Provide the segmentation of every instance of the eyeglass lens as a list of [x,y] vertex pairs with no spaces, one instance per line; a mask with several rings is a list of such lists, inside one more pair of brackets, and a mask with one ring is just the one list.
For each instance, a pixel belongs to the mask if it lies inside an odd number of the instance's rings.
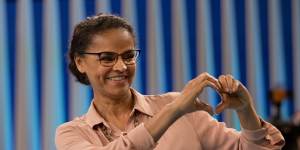
[[136,63],[135,62],[136,58],[138,54],[138,51],[132,50],[128,51],[127,51],[121,54],[119,54],[112,52],[103,52],[99,54],[99,59],[101,64],[108,66],[114,65],[115,64],[117,60],[119,55],[120,55],[124,63],[128,65]]

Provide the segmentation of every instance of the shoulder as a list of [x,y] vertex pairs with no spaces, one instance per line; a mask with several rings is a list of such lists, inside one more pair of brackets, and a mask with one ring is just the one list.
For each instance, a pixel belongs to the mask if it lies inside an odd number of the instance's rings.
[[61,138],[63,138],[77,135],[83,135],[89,131],[87,130],[92,130],[86,122],[85,123],[84,116],[81,117],[78,117],[71,121],[64,123],[57,127],[56,132],[55,138],[58,140]]
[[64,123],[57,127],[55,135],[55,144],[58,150],[59,149],[73,149],[70,147],[79,147],[84,145],[88,143],[99,144],[101,145],[101,141],[97,140],[97,135],[93,130],[85,121],[84,116],[83,117],[79,117],[74,119],[74,120]]
[[79,128],[83,126],[86,126],[87,124],[84,120],[84,116],[80,116],[82,117],[77,117],[70,121],[64,123],[57,127],[57,131],[58,129],[67,128]]

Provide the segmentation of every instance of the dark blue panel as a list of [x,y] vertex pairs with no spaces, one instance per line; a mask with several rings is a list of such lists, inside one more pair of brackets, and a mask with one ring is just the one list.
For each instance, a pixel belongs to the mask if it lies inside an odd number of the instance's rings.
[[221,4],[219,0],[212,0],[211,3],[211,12],[212,20],[213,42],[213,47],[215,51],[215,57],[214,55],[215,60],[216,74],[217,76],[221,75],[222,71],[222,61],[221,38]]
[[[36,78],[37,76],[36,88],[37,86],[37,103],[38,109],[37,107],[38,114],[34,114],[37,116],[39,123],[38,127],[40,128],[38,129],[39,137],[43,138],[42,137],[41,135],[42,131],[42,115],[39,115],[43,113],[42,112],[41,107],[42,109],[42,73],[42,55],[43,57],[42,50],[42,37],[43,32],[42,29],[43,25],[42,14],[43,6],[41,1],[34,1],[33,6],[33,10],[32,14],[34,14],[33,21],[34,21],[33,25],[34,25],[33,31],[34,29],[34,43],[36,64],[37,73]],[[42,141],[41,138],[40,141]]]
[[69,85],[68,71],[69,73],[68,67],[68,63],[67,59],[68,57],[68,53],[67,55],[68,50],[69,32],[70,31],[69,26],[69,9],[68,0],[61,0],[63,1],[59,1],[59,5],[60,23],[61,43],[61,47],[62,51],[61,55],[64,56],[65,60],[63,64],[63,73],[64,79],[63,88],[65,93],[64,96],[65,104],[64,102],[65,110],[65,117],[64,115],[65,121],[72,119],[74,118],[68,118],[69,116],[69,88],[68,83]]
[[86,16],[91,16],[95,14],[95,7],[96,3],[95,5],[95,0],[86,0],[85,2],[84,0],[85,8],[85,12]]
[[196,44],[197,40],[196,19],[197,21],[196,14],[196,0],[190,0],[186,1],[186,7],[187,13],[186,11],[187,17],[187,23],[189,40],[188,42],[190,50],[190,57],[192,58],[188,59],[191,61],[189,62],[191,69],[191,74],[193,78],[197,76],[197,46]]
[[121,6],[121,0],[111,0],[111,11],[112,13],[120,16],[121,14],[122,16],[121,11],[122,13]]
[[236,18],[237,36],[237,44],[239,56],[238,54],[239,61],[239,65],[240,75],[241,82],[246,85],[247,85],[247,79],[246,74],[247,68],[246,64],[247,60],[246,54],[245,39],[245,9],[245,1],[243,0],[235,0],[235,10]]
[[[262,45],[261,50],[262,48],[263,65],[262,70],[265,71],[264,74],[264,81],[266,86],[265,86],[266,88],[264,92],[267,93],[269,93],[270,86],[269,71],[269,52],[268,39],[269,41],[268,32],[268,7],[267,0],[261,0],[258,2],[260,2],[258,6],[259,10],[259,25],[261,32],[261,43]],[[268,116],[270,116],[270,107],[267,107],[266,110]],[[268,101],[264,101],[266,102],[266,106],[270,106],[271,104],[269,99]]]
[[[12,129],[15,129],[15,113],[16,111],[14,107],[15,105],[15,90],[14,92],[15,86],[16,76],[15,72],[16,64],[16,21],[16,5],[15,1],[8,1],[6,7],[6,15],[7,13],[6,20],[7,24],[6,25],[8,30],[7,31],[7,37],[9,53],[9,73],[11,77],[12,81],[11,79],[9,83],[11,85],[10,94],[10,96],[12,99],[10,106],[11,106],[10,110],[12,110],[11,115],[9,116],[13,117],[10,119],[12,125],[13,125]],[[12,136],[12,146],[11,144],[12,149],[15,149],[15,143],[13,142],[17,141],[13,139],[17,138],[15,136],[15,131],[13,130],[11,134]]]
[[173,90],[173,86],[172,82],[173,82],[172,57],[172,28],[171,21],[172,16],[171,11],[171,0],[162,0],[161,3],[162,16],[163,32],[164,30],[163,36],[163,40],[165,48],[164,47],[165,52],[165,56],[166,72],[167,85],[166,88],[167,91],[171,91]]
[[[283,39],[283,43],[285,62],[285,75],[287,79],[286,81],[288,90],[292,91],[293,87],[293,69],[292,42],[292,24],[291,15],[292,17],[291,10],[292,10],[291,5],[291,0],[283,0],[285,1],[281,1],[281,6],[280,4],[282,11],[282,23]],[[290,117],[294,113],[293,100],[292,98],[289,98],[290,102],[288,104],[289,110],[288,114]]]
[[[138,44],[142,51],[140,56],[141,58],[139,62],[141,63],[140,68],[142,70],[137,70],[141,72],[141,81],[147,81],[148,76],[147,73],[147,66],[146,61],[147,63],[147,58],[145,54],[147,54],[147,34],[146,36],[147,30],[147,21],[146,16],[147,9],[146,4],[146,0],[136,0],[137,8],[136,7],[137,13],[136,11],[137,15],[138,35],[137,35],[139,38]],[[144,95],[147,91],[147,83],[145,82],[141,82],[141,91]]]
[[[216,67],[215,70],[216,76],[217,76],[221,75],[222,71],[222,61],[221,38],[221,5],[220,0],[212,0],[211,2],[210,0],[211,10],[212,23],[212,27],[213,37],[212,35],[213,41],[214,56],[215,66]],[[223,119],[223,115],[221,114],[222,115],[217,115],[216,118],[220,121],[224,120]]]

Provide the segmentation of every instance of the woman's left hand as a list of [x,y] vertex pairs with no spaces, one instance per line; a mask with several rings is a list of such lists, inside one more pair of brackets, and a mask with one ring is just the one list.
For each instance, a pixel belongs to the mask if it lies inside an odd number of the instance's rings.
[[228,108],[235,109],[236,111],[240,111],[248,107],[251,107],[252,105],[252,98],[249,92],[245,86],[239,81],[233,78],[233,76],[229,74],[225,75],[223,75],[219,76],[218,80],[220,84],[221,88],[219,92],[221,93],[222,100],[220,104],[216,107],[215,113],[220,113],[224,110]]

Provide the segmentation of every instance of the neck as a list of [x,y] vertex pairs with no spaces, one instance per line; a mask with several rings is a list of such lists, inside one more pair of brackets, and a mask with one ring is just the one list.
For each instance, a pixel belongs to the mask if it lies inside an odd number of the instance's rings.
[[133,96],[130,90],[128,93],[128,94],[121,96],[117,98],[108,97],[103,95],[98,95],[94,94],[94,103],[97,110],[106,120],[111,116],[113,116],[117,118],[121,117],[125,115],[129,115],[131,111],[134,104],[133,97]]

